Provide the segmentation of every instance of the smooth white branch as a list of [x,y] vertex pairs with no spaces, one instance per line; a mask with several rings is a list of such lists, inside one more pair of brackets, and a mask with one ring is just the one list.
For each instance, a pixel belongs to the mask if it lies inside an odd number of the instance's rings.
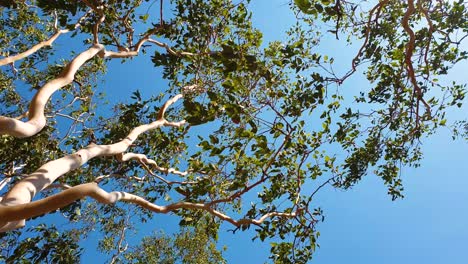
[[83,64],[92,58],[98,53],[104,49],[104,45],[95,45],[83,52],[73,59],[62,71],[56,78],[46,83],[34,96],[29,106],[28,115],[28,121],[24,122],[18,119],[2,116],[0,116],[0,135],[5,134],[21,138],[33,136],[41,131],[46,124],[45,107],[53,93],[67,85],[73,82],[76,73]]
[[166,51],[175,56],[192,56],[196,55],[195,53],[175,51],[165,43],[149,38],[158,30],[154,29],[155,30],[151,30],[145,34],[143,36],[135,45],[131,50],[121,50],[117,52],[113,51],[109,51],[105,50],[99,55],[104,58],[128,58],[133,57],[138,55],[144,43],[149,42],[154,44],[167,50]]
[[182,172],[177,170],[173,168],[164,168],[157,165],[156,161],[149,159],[146,155],[142,154],[132,153],[124,153],[126,154],[117,155],[117,159],[122,162],[128,161],[131,160],[136,160],[145,167],[145,168],[148,172],[152,174],[152,172],[149,168],[148,165],[160,172],[162,172],[168,174],[173,174],[181,176],[185,176],[189,173],[186,171]]
[[[52,46],[53,42],[62,34],[64,34],[70,32],[70,30],[68,29],[60,29],[62,30],[57,30],[57,32],[48,39],[39,43],[35,45],[29,49],[21,53],[4,58],[0,59],[0,66],[3,66],[8,64],[13,63],[18,60],[25,58],[33,54],[42,48],[48,46]],[[74,29],[76,29],[80,26],[82,22],[92,11],[93,10],[89,10],[80,18],[76,24],[75,23]],[[57,19],[56,19],[54,27],[57,28]]]
[[0,205],[0,219],[12,223],[50,212],[62,208],[75,201],[86,197],[90,197],[101,203],[108,204],[112,204],[121,201],[135,204],[153,212],[166,214],[180,209],[197,210],[203,210],[222,220],[230,223],[237,227],[244,225],[249,225],[253,224],[258,225],[262,224],[266,219],[274,217],[292,218],[299,214],[301,210],[290,213],[272,212],[265,214],[257,219],[242,219],[236,220],[204,203],[180,202],[175,203],[164,206],[154,204],[139,196],[124,192],[116,191],[108,193],[102,189],[95,183],[86,183],[70,188],[59,193],[40,200],[24,204],[9,206]]

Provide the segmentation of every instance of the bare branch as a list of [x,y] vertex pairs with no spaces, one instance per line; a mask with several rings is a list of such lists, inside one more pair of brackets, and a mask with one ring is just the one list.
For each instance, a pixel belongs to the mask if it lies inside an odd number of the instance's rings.
[[138,55],[143,44],[147,42],[149,42],[157,45],[164,48],[171,54],[177,56],[195,56],[196,54],[188,52],[175,51],[166,44],[150,38],[150,36],[156,33],[157,29],[152,29],[154,30],[151,30],[142,37],[137,43],[132,50],[121,50],[117,52],[111,51],[107,51],[107,50],[100,54],[101,57],[106,58],[126,58],[133,57]]
[[105,15],[103,14],[99,20],[96,23],[93,28],[93,44],[95,45],[99,44],[99,38],[98,36],[100,23],[101,24],[103,23],[105,19]]
[[120,233],[119,240],[117,246],[117,250],[116,252],[113,256],[110,262],[110,264],[112,264],[116,262],[119,255],[124,252],[128,249],[128,243],[126,243],[126,245],[122,247],[122,245],[125,239],[125,233],[128,227],[128,222],[129,218],[127,215],[127,218],[125,222],[122,226],[121,232]]
[[343,77],[339,79],[334,79],[330,81],[337,81],[339,85],[340,84],[342,83],[355,72],[356,72],[357,68],[357,64],[358,60],[362,55],[368,43],[370,37],[372,20],[376,11],[376,15],[377,13],[375,20],[377,20],[380,14],[380,10],[386,5],[389,0],[383,0],[379,2],[369,11],[369,15],[368,19],[366,23],[366,28],[364,41],[355,57],[353,58],[352,63],[352,68]]
[[179,51],[175,51],[165,43],[149,38],[147,41],[151,43],[156,44],[156,45],[164,48],[171,54],[175,56],[195,56],[196,54],[188,52]]
[[134,176],[128,177],[124,175],[113,173],[112,174],[104,175],[99,176],[95,178],[94,182],[99,183],[105,179],[112,178],[124,178],[134,180],[140,182],[144,181],[145,179],[145,177],[136,177]]

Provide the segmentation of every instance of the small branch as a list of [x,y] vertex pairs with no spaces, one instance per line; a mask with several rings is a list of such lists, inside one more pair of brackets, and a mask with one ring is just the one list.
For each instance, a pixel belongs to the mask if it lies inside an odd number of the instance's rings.
[[[12,177],[7,177],[3,179],[0,182],[0,190],[2,190],[12,179]],[[0,201],[1,203],[1,199]]]
[[39,43],[33,46],[33,47],[26,51],[18,54],[1,59],[0,60],[0,66],[4,66],[5,65],[10,64],[16,61],[27,57],[36,52],[40,49],[47,46],[51,46],[54,41],[62,34],[68,32],[68,30],[60,30],[47,40]]
[[121,50],[117,52],[104,50],[104,52],[100,54],[101,57],[106,58],[126,58],[133,57],[138,55],[143,44],[147,42],[149,42],[157,45],[158,46],[165,48],[169,53],[175,56],[195,56],[196,54],[188,52],[185,52],[175,51],[166,44],[150,38],[157,30],[157,28],[152,30],[151,30],[142,37],[137,43],[132,50]]
[[189,85],[182,88],[181,91],[183,95],[194,94],[199,95],[197,94],[201,94],[207,91],[206,90],[206,89],[195,84],[196,85]]
[[66,190],[71,188],[73,187],[67,184],[55,183],[54,183],[50,185],[45,188],[46,189],[57,189]]
[[152,39],[149,38],[147,41],[151,43],[155,44],[160,47],[164,48],[171,54],[178,57],[183,56],[195,56],[196,54],[188,52],[179,51],[175,51],[165,43],[163,43],[159,41]]
[[423,14],[427,22],[429,27],[428,32],[429,35],[428,40],[425,51],[424,52],[424,60],[427,70],[427,77],[425,78],[429,79],[429,71],[428,66],[429,68],[428,56],[432,39],[433,34],[435,30],[432,20],[430,18],[428,11],[422,5],[421,1],[418,0],[417,2],[417,6],[418,8]]
[[99,20],[96,23],[93,28],[93,44],[95,45],[99,44],[99,38],[98,36],[100,23],[101,24],[103,23],[105,19],[105,15],[103,14]]
[[160,26],[164,26],[163,13],[163,0],[160,0]]
[[77,118],[75,118],[69,115],[60,113],[55,113],[55,115],[67,118],[75,122],[82,123],[85,121]]
[[125,232],[127,229],[128,217],[126,221],[122,226],[122,228],[121,230],[119,240],[117,246],[117,251],[113,256],[110,262],[110,264],[112,264],[116,262],[119,255],[124,252],[128,249],[128,244],[126,244],[123,248],[122,245],[123,241],[124,243],[125,237]]
[[95,178],[94,182],[99,183],[105,179],[112,178],[124,178],[134,180],[139,182],[143,182],[145,179],[145,177],[137,177],[133,176],[129,177],[119,174],[111,173],[113,174],[103,175],[99,176]]
[[124,17],[121,20],[122,24],[124,27],[127,34],[127,46],[130,47],[133,45],[133,34],[135,30],[134,29],[131,25],[128,20],[129,17],[134,11],[141,3],[141,0],[137,2],[136,1],[134,6],[128,10]]
[[151,165],[157,170],[164,173],[168,174],[170,173],[181,176],[185,176],[189,173],[186,171],[182,172],[174,169],[175,168],[167,168],[159,167],[155,161],[151,159],[147,158],[147,156],[143,154],[129,153],[122,154],[122,153],[116,156],[119,161],[123,162],[131,160],[137,160],[140,164],[145,165],[146,168],[148,172],[152,173],[146,165]]
[[263,173],[259,180],[253,183],[225,198],[214,200],[208,203],[210,205],[218,204],[221,203],[230,202],[240,197],[254,188],[258,186],[264,182],[268,179],[268,174],[267,172],[271,166],[278,156],[282,151],[285,146],[289,136],[289,134],[285,139],[282,144],[278,149],[272,156],[269,161],[263,169],[262,168]]
[[[81,100],[81,101],[85,101],[89,98],[87,97],[80,97],[76,96],[70,103],[65,106],[61,108],[54,112],[56,113],[60,112],[73,105],[76,101]],[[73,81],[76,82],[76,80]]]
[[19,116],[15,117],[15,119],[20,120],[26,117],[28,117],[29,113],[29,111],[26,111],[26,112],[22,114]]
[[[10,182],[11,182],[13,177],[19,175],[15,175],[16,171],[21,170],[24,166],[25,168],[26,164],[22,164],[18,166],[15,166],[15,163],[13,162],[10,170],[4,173],[5,177],[5,178],[0,181],[0,190],[1,190]],[[1,198],[0,201],[1,203]]]
[[379,1],[369,12],[369,16],[368,19],[366,23],[367,27],[366,28],[365,37],[364,41],[355,57],[353,58],[352,63],[352,69],[345,74],[346,75],[339,79],[330,80],[333,81],[337,81],[339,85],[340,84],[342,83],[355,72],[356,72],[357,68],[357,61],[364,51],[364,50],[368,43],[370,37],[371,29],[372,17],[373,19],[374,13],[374,12],[378,11],[375,20],[377,21],[380,14],[380,10],[382,9],[384,5],[386,5],[389,0],[381,0],[383,1]]
[[[157,171],[163,172],[167,174],[172,173],[181,176],[186,176],[189,172],[181,172],[176,170],[172,168],[165,168],[159,167],[155,161],[146,157],[146,155],[142,154],[128,153],[124,154],[120,154],[116,155],[117,160],[122,162],[134,159],[138,161],[149,174],[155,177],[168,185],[172,185],[176,184],[183,185],[192,184],[196,184],[196,181],[169,181],[158,175],[153,172],[147,165],[152,165]],[[131,177],[131,179],[135,179],[135,178],[139,181],[144,181],[145,177],[140,178],[136,177]],[[101,181],[103,179],[96,179],[95,182]]]

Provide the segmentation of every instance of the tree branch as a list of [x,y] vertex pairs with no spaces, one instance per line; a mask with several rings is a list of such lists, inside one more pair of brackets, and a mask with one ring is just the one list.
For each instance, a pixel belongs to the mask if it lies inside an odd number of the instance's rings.
[[112,51],[108,51],[106,50],[100,54],[101,57],[106,58],[128,58],[133,57],[138,55],[142,46],[144,43],[149,42],[157,45],[164,48],[171,54],[175,56],[195,56],[196,54],[188,52],[175,51],[166,44],[150,38],[154,33],[156,33],[157,29],[152,29],[154,30],[151,30],[142,37],[137,43],[132,50],[126,51],[127,50],[123,50],[116,52]]
[[189,173],[186,171],[182,172],[174,169],[175,168],[164,168],[157,165],[156,161],[149,159],[146,155],[142,154],[132,153],[126,153],[124,154],[122,153],[116,156],[119,161],[124,162],[130,160],[137,160],[140,164],[145,165],[146,168],[148,172],[153,173],[146,166],[146,165],[150,165],[160,172],[166,173],[168,174],[170,173],[181,176],[185,176]]
[[[291,218],[296,216],[303,210],[299,209],[292,213],[271,212],[262,216],[258,219],[243,219],[235,220],[231,217],[214,209],[207,204],[201,203],[183,202],[179,202],[163,206],[157,205],[150,202],[139,196],[130,193],[113,191],[109,193],[100,188],[96,183],[86,183],[70,188],[59,193],[40,200],[24,204],[7,206],[0,204],[0,216],[3,221],[12,223],[47,213],[64,207],[67,205],[85,197],[90,197],[101,203],[108,204],[112,204],[118,201],[126,202],[135,204],[153,212],[165,214],[179,209],[198,210],[203,210],[219,218],[232,224],[237,227],[244,225],[249,225],[253,224],[258,225],[262,224],[266,219],[274,217],[280,217]],[[0,228],[0,232],[4,232],[4,228]]]
[[[16,61],[27,57],[36,52],[42,48],[48,46],[52,46],[53,42],[62,34],[64,34],[70,32],[70,30],[68,29],[61,29],[63,30],[59,30],[47,40],[39,43],[35,45],[31,48],[28,50],[18,54],[1,59],[0,60],[0,66],[3,66],[12,63]],[[76,29],[80,27],[81,23],[92,11],[92,9],[90,9],[80,18],[76,24],[75,23],[74,29]]]
[[[366,23],[366,28],[364,41],[360,48],[358,52],[352,60],[352,68],[342,77],[338,79],[339,78],[328,79],[331,81],[335,81],[339,84],[341,84],[348,78],[357,71],[357,63],[359,59],[362,55],[368,43],[370,37],[371,29],[372,19],[374,16],[374,12],[376,12],[375,22],[376,21],[377,21],[380,15],[380,10],[386,5],[389,0],[381,0],[369,11],[369,15],[368,19]],[[338,33],[338,29],[336,33],[337,34]]]
[[414,1],[412,0],[408,0],[408,8],[404,16],[402,21],[402,25],[405,31],[409,36],[409,40],[406,46],[405,55],[405,62],[408,75],[417,97],[416,105],[417,109],[416,114],[416,127],[419,127],[419,102],[421,101],[424,105],[428,114],[431,115],[431,109],[427,102],[424,100],[423,95],[422,89],[420,88],[415,76],[414,67],[413,68],[412,58],[415,47],[415,35],[409,24],[410,17],[414,14],[415,10]]
[[46,117],[44,113],[46,105],[53,93],[65,86],[73,82],[76,73],[83,64],[92,58],[105,47],[101,45],[95,45],[83,52],[73,59],[63,70],[58,77],[46,83],[35,95],[30,103],[28,116],[29,120],[25,122],[12,118],[0,116],[0,134],[6,134],[11,136],[23,138],[32,136],[40,132],[46,124]]

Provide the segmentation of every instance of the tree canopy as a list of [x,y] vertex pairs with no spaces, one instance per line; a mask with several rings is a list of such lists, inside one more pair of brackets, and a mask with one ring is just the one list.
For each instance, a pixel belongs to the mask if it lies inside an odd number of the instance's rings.
[[[466,84],[450,82],[451,67],[467,59],[468,53],[461,45],[468,34],[468,4],[463,1],[427,1],[295,0],[288,3],[297,21],[288,31],[286,40],[263,42],[261,32],[253,26],[249,1],[210,0],[38,1],[1,1],[0,42],[0,147],[0,246],[0,259],[12,262],[76,262],[82,252],[78,243],[94,232],[100,233],[99,250],[110,254],[110,262],[212,263],[224,261],[216,242],[221,225],[230,225],[232,232],[255,230],[255,239],[272,239],[270,259],[277,263],[307,263],[316,248],[323,212],[314,195],[325,187],[348,190],[368,175],[380,177],[392,199],[403,197],[402,167],[418,167],[422,158],[421,143],[441,126],[448,126],[456,137],[467,139],[468,125],[466,120],[446,120],[446,111],[453,107],[462,107],[466,92]],[[116,87],[128,95],[119,102],[108,102],[100,87],[105,80],[108,61],[119,60],[124,64],[138,56],[147,57],[161,73],[154,78],[167,80],[167,86],[147,98],[135,87]],[[140,246],[127,246],[126,234],[139,225],[151,219],[155,213],[170,213],[182,228],[175,238],[156,233],[143,239]],[[326,38],[350,45],[354,57],[346,62],[320,51],[320,43]],[[367,78],[367,86],[344,92],[343,87],[356,74]],[[349,71],[340,73],[335,70],[336,63],[349,65]],[[54,224],[53,216],[65,219],[66,224],[59,227]],[[42,224],[30,228],[27,223],[31,217]],[[54,42],[66,38],[66,46],[57,47]]]

